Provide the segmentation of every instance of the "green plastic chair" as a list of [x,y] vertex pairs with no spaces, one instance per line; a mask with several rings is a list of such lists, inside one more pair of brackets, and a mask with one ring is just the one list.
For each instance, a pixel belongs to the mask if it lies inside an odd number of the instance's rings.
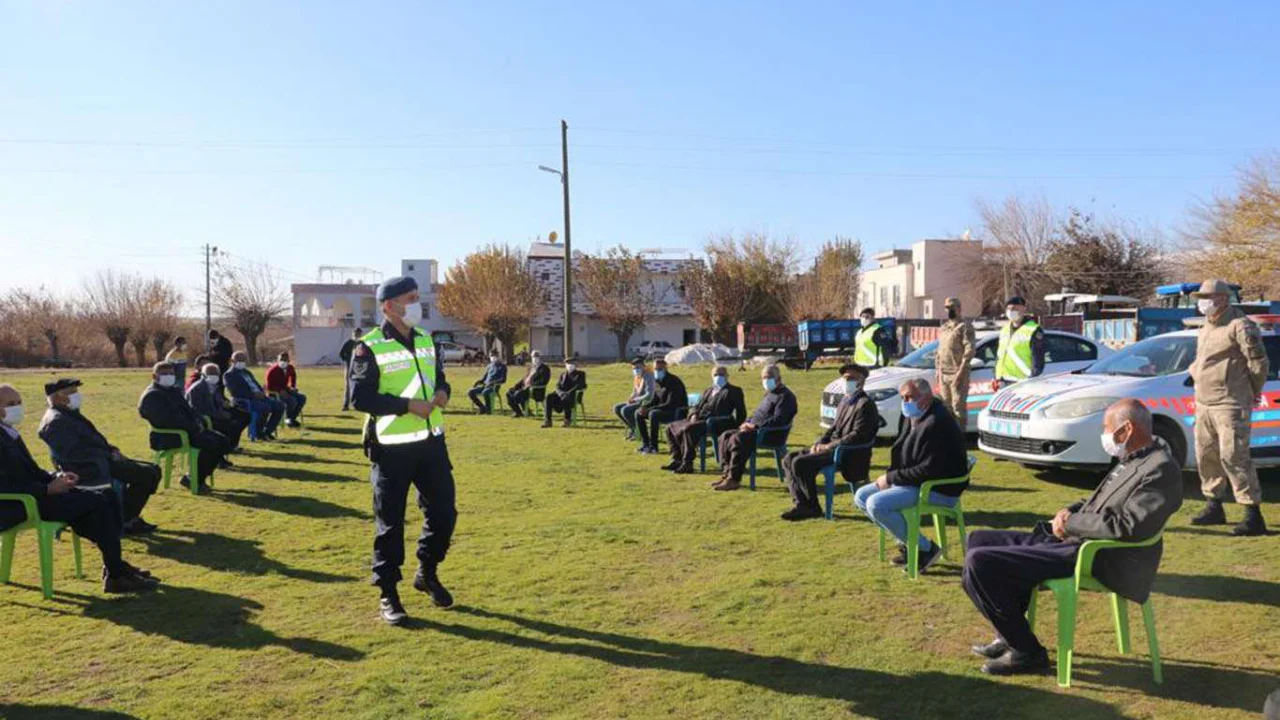
[[[190,491],[193,495],[198,494],[199,481],[198,458],[200,450],[190,445],[189,437],[186,431],[178,429],[165,429],[152,427],[152,432],[159,434],[169,434],[178,436],[181,443],[180,447],[166,450],[157,450],[154,455],[153,462],[162,467],[162,483],[165,490],[170,487],[174,458],[185,455],[188,465],[187,475],[190,479]],[[214,485],[212,472],[206,482],[210,488]]]
[[[1074,635],[1079,595],[1084,589],[1109,593],[1116,632],[1119,652],[1126,655],[1131,651],[1127,601],[1106,587],[1092,575],[1092,565],[1098,550],[1148,547],[1160,541],[1162,532],[1147,540],[1135,542],[1111,540],[1088,540],[1081,544],[1074,575],[1045,581],[1039,587],[1053,591],[1058,601],[1057,679],[1060,687],[1070,687],[1074,645]],[[1150,597],[1141,606],[1151,660],[1154,683],[1161,684],[1163,679],[1152,601]],[[1027,613],[1028,622],[1034,629],[1038,593],[1032,592]]]
[[[65,529],[69,529],[65,523],[56,521],[44,521],[40,517],[34,496],[26,494],[0,493],[0,501],[16,501],[23,504],[27,519],[21,523],[0,532],[0,584],[7,584],[10,580],[16,537],[19,532],[26,530],[36,530],[40,560],[41,587],[45,599],[53,599],[53,545],[58,535]],[[83,578],[82,557],[80,537],[71,529],[74,561],[76,578]]]
[[[547,383],[540,385],[534,385],[530,386],[530,393],[524,405],[524,411],[526,416],[531,417],[541,417],[544,413],[544,400],[538,397],[540,391],[541,397],[545,398]],[[528,408],[531,401],[536,409],[536,415],[530,412]]]
[[576,426],[584,422],[586,417],[586,411],[584,402],[585,388],[575,391],[575,395],[574,402],[576,406],[571,422],[571,426]]
[[[963,483],[969,480],[969,473],[961,477],[927,481],[921,484],[917,504],[902,511],[908,527],[907,550],[907,571],[909,578],[916,579],[919,575],[919,544],[921,519],[926,515],[932,516],[937,542],[942,551],[943,557],[949,558],[946,524],[948,518],[954,521],[958,530],[962,557],[965,552],[967,535],[961,499],[958,497],[954,507],[933,504],[928,501],[934,489],[939,486]],[[881,562],[886,561],[887,531],[880,527],[879,540],[879,554]],[[968,455],[968,468],[970,475],[977,461],[974,456]]]

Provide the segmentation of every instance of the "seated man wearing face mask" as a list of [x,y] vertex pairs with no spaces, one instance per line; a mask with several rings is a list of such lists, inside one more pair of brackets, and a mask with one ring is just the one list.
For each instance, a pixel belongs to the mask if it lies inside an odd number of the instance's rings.
[[[190,385],[186,393],[186,400],[195,412],[203,419],[207,418],[215,431],[219,432],[228,439],[229,447],[233,451],[239,447],[243,432],[250,420],[241,413],[235,413],[227,404],[221,389],[221,377],[216,363],[208,362],[198,369],[200,380]],[[232,467],[230,461],[224,458],[219,466],[226,468]]]
[[[21,396],[13,386],[0,383],[0,493],[33,495],[41,520],[65,522],[78,534],[97,545],[102,555],[104,593],[131,593],[154,589],[160,580],[124,561],[121,554],[122,527],[119,509],[110,494],[78,487],[79,477],[73,472],[49,472],[41,469],[32,456],[17,429],[25,415]],[[10,528],[28,519],[24,506],[17,501],[0,501],[0,530]]]
[[285,424],[290,427],[297,427],[301,425],[298,418],[306,403],[306,396],[298,391],[296,368],[290,363],[289,353],[279,353],[277,362],[269,368],[266,374],[267,391],[285,405]]
[[654,388],[652,393],[636,413],[636,426],[641,438],[641,447],[636,451],[647,454],[656,454],[659,437],[657,433],[660,423],[672,423],[688,408],[688,394],[682,379],[669,371],[665,359],[659,358],[654,361]]
[[587,388],[585,372],[578,369],[574,362],[570,361],[565,363],[565,371],[560,375],[554,392],[548,393],[544,403],[544,422],[540,427],[547,428],[552,426],[552,412],[562,412],[564,416],[563,427],[569,427],[572,423],[572,416],[578,392]]
[[647,370],[644,358],[638,357],[632,360],[632,392],[624,402],[614,405],[613,409],[615,414],[624,424],[628,430],[626,440],[630,441],[635,439],[636,433],[636,415],[643,405],[651,396],[654,390],[654,375]]
[[81,381],[74,378],[64,378],[44,385],[48,406],[36,433],[48,445],[51,455],[61,470],[76,473],[80,488],[110,488],[113,479],[120,482],[124,487],[122,512],[125,534],[144,534],[153,532],[158,528],[142,519],[141,513],[147,502],[158,488],[161,478],[161,470],[156,464],[128,459],[111,443],[81,411]]
[[[181,484],[185,487],[190,487],[190,482],[197,482],[197,491],[202,494],[208,492],[206,481],[228,452],[230,444],[226,437],[219,433],[205,428],[200,417],[187,402],[177,384],[173,366],[162,361],[153,367],[153,381],[140,398],[138,409],[140,416],[151,424],[153,429],[183,430],[187,433],[191,446],[199,449],[198,460],[198,479],[183,477]],[[181,440],[173,434],[151,432],[150,445],[155,450],[180,448]]]
[[484,374],[467,393],[468,397],[476,407],[479,414],[491,414],[492,397],[497,393],[500,386],[507,381],[507,365],[502,362],[500,354],[496,350],[491,352],[489,356],[490,362],[486,369]]
[[[933,397],[929,381],[918,377],[903,384],[899,388],[905,425],[892,447],[890,467],[887,473],[855,492],[855,504],[875,522],[895,537],[900,543],[898,557],[893,560],[894,564],[905,565],[907,526],[902,510],[917,503],[920,485],[925,481],[964,477],[969,473],[964,432],[946,407]],[[931,493],[930,503],[952,507],[968,484],[962,483],[942,485]],[[923,573],[941,554],[941,549],[921,533],[920,537],[919,572]]]
[[528,402],[531,398],[539,402],[545,400],[546,386],[550,380],[550,367],[543,363],[540,352],[535,350],[531,356],[531,364],[523,378],[507,391],[506,396],[508,404],[515,418],[524,417]]
[[223,382],[230,393],[235,403],[239,403],[258,413],[260,425],[256,430],[256,437],[268,440],[275,440],[275,431],[285,413],[285,405],[281,401],[270,398],[247,367],[247,354],[238,350],[232,356],[233,366],[223,374]]
[[761,381],[765,390],[764,397],[751,417],[740,425],[720,434],[719,447],[722,472],[720,480],[711,486],[718,491],[732,491],[740,488],[742,477],[749,459],[756,451],[757,432],[761,429],[780,428],[791,424],[797,412],[798,407],[796,395],[782,383],[780,367],[776,364],[770,364],[761,369]]
[[742,388],[729,384],[727,369],[723,366],[716,365],[712,372],[712,384],[702,392],[697,403],[686,418],[667,425],[666,430],[672,462],[662,468],[678,474],[692,474],[694,459],[706,436],[711,430],[711,421],[715,420],[719,427],[739,426],[746,418],[744,396]]
[[[842,445],[868,445],[873,442],[878,431],[880,418],[876,405],[861,389],[868,375],[867,369],[855,364],[841,366],[840,372],[845,382],[845,398],[841,401],[834,422],[809,449],[790,452],[783,458],[782,471],[793,501],[793,507],[781,515],[783,520],[794,521],[823,516],[818,495],[816,477],[823,469],[834,462],[836,448]],[[840,472],[846,482],[866,481],[870,465],[871,447],[859,450],[842,452]]]

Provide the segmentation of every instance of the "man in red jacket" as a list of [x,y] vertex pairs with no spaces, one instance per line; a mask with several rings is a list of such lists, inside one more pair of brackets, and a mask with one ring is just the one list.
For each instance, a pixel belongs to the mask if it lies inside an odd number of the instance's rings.
[[297,390],[297,376],[295,368],[289,361],[289,354],[285,352],[278,355],[278,361],[269,368],[266,374],[266,388],[268,393],[277,397],[286,406],[286,419],[285,424],[290,427],[299,427],[301,424],[298,417],[306,403],[306,396]]

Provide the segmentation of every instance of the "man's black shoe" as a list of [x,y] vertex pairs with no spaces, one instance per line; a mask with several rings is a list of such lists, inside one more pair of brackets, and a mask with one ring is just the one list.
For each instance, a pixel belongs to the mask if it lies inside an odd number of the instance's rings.
[[941,546],[931,542],[929,549],[921,549],[918,554],[918,573],[922,574],[938,560],[942,554]]
[[695,471],[691,465],[682,465],[672,470],[673,474],[681,475],[686,474],[695,474]]
[[780,515],[781,519],[789,521],[798,521],[815,518],[822,517],[824,513],[819,509],[811,506],[803,505],[797,505]]
[[660,467],[664,470],[672,471],[680,467],[680,463],[678,461],[674,461]]
[[184,475],[181,479],[179,483],[181,487],[189,489],[190,487],[190,478],[188,475]]
[[108,576],[104,579],[103,589],[106,594],[125,594],[152,591],[158,586],[157,581],[129,573],[122,573]]
[[891,560],[891,564],[899,566],[905,566],[907,562],[907,554],[906,545],[899,543],[897,546],[897,553]]
[[998,658],[1005,654],[1009,649],[1007,643],[1001,638],[997,637],[994,641],[986,645],[976,645],[971,647],[971,651],[978,656],[993,660]]
[[436,606],[442,608],[450,608],[454,602],[453,597],[440,581],[434,569],[426,570],[420,567],[413,581],[413,587],[417,590],[428,594]]
[[1221,501],[1215,500],[1209,500],[1202,511],[1191,519],[1191,525],[1202,526],[1217,525],[1226,524],[1227,521],[1224,509]]
[[512,417],[515,418],[519,418],[524,417],[522,413],[518,411],[513,411],[512,413]]
[[549,421],[545,421],[541,424],[540,428],[548,428],[552,427],[552,423]]
[[149,523],[140,517],[137,517],[125,524],[123,529],[125,535],[133,536],[150,534],[155,532],[158,528],[156,525]]
[[570,419],[566,419],[562,421],[562,426],[567,428],[572,426],[572,422]]
[[1047,652],[1043,647],[1031,653],[1025,653],[1010,649],[999,657],[988,661],[981,668],[982,672],[988,674],[1002,676],[1022,674],[1041,674],[1049,668],[1049,660]]
[[1267,534],[1267,529],[1261,513],[1259,505],[1245,505],[1245,516],[1244,520],[1233,528],[1232,534],[1236,536],[1261,536]]
[[218,467],[221,469],[230,469],[235,468],[231,461],[224,457],[219,462]]
[[393,626],[401,625],[408,617],[398,595],[398,591],[393,588],[384,590],[380,602],[380,608],[379,613],[383,621]]

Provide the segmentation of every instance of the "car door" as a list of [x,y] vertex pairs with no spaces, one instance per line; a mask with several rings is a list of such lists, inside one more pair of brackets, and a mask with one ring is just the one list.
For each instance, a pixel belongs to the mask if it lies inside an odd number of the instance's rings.
[[1048,332],[1046,338],[1044,375],[1067,373],[1084,368],[1096,361],[1098,356],[1098,350],[1096,345],[1085,339],[1062,333]]
[[977,424],[977,414],[986,408],[995,392],[994,383],[994,375],[998,338],[992,338],[978,341],[975,348],[974,359],[981,362],[981,366],[972,368],[970,374],[970,385],[968,398],[968,411],[970,416],[968,426],[970,432],[976,432]]
[[1259,465],[1274,466],[1280,463],[1280,335],[1269,335],[1262,338],[1269,361],[1268,375],[1263,388],[1263,402],[1252,414],[1251,455]]

